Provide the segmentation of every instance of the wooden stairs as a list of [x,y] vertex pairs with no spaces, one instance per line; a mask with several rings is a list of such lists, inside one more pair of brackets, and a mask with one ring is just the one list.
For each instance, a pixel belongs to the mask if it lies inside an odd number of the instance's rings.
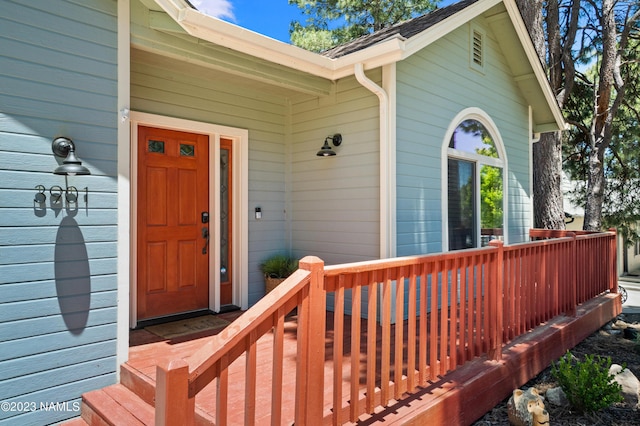
[[[121,369],[121,383],[83,394],[81,415],[81,419],[74,419],[74,421],[80,421],[84,423],[66,423],[65,426],[81,425],[104,426],[139,426],[155,424],[154,403],[155,383],[151,382],[146,376],[140,374],[127,364],[122,364]],[[196,425],[215,425],[214,419],[196,407]]]
[[83,395],[82,412],[82,418],[87,424],[100,426],[105,425],[153,425],[155,420],[153,400],[154,396],[154,384],[145,382],[144,378],[136,374],[127,364],[122,364],[121,369],[121,383],[87,393]]

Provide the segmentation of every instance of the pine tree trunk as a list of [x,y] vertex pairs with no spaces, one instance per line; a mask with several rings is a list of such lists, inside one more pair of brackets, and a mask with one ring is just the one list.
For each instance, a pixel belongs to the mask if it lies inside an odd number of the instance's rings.
[[[563,202],[563,196],[561,191],[562,161],[561,134],[559,132],[542,134],[540,141],[533,145],[533,171],[534,227],[548,229],[565,229]],[[543,12],[544,0],[515,0],[529,33],[541,63],[545,63],[547,54],[545,38]],[[562,79],[558,79],[558,67],[551,68],[553,90],[557,93],[562,84]],[[560,47],[558,43],[551,43],[551,55],[560,55]],[[552,25],[552,30],[548,30],[550,34],[555,34],[556,27],[553,23],[557,18],[552,18],[546,25]],[[557,1],[554,1],[555,9],[557,9]]]
[[601,149],[595,148],[591,153],[589,157],[588,179],[587,186],[587,194],[585,206],[585,213],[583,229],[590,231],[602,231],[602,209],[604,198],[604,193],[605,181],[604,176],[603,153]]
[[542,134],[540,141],[534,144],[533,150],[534,168],[533,172],[534,224],[535,228],[552,229],[565,229],[563,202],[563,196],[561,191],[562,153],[560,132]]

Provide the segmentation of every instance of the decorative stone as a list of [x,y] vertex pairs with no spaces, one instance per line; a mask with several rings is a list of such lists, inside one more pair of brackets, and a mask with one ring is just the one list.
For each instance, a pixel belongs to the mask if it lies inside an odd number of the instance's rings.
[[608,373],[614,375],[614,380],[621,385],[623,397],[626,403],[632,407],[640,408],[640,382],[636,376],[626,367],[623,371],[622,366],[616,364],[612,364]]
[[514,390],[507,404],[509,421],[512,426],[548,426],[549,422],[549,414],[545,408],[544,401],[535,388],[530,388],[525,391],[518,389]]
[[565,393],[561,387],[554,387],[548,389],[545,394],[545,399],[551,404],[561,407],[568,406],[569,402],[567,397]]

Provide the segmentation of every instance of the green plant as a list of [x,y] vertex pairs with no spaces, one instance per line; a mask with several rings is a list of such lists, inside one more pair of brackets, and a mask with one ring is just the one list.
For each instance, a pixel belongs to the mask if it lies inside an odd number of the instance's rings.
[[552,375],[558,382],[573,406],[582,413],[594,412],[606,407],[613,403],[622,401],[621,386],[614,379],[615,375],[608,373],[611,365],[611,358],[591,355],[586,355],[584,361],[579,361],[568,351],[559,361],[552,366]]
[[292,257],[282,254],[276,254],[262,261],[260,269],[266,278],[286,278],[298,269],[298,260]]

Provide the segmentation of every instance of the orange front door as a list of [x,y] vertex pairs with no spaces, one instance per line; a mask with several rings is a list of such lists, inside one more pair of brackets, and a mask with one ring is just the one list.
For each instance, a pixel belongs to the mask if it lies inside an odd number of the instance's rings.
[[209,224],[203,215],[208,215],[209,202],[208,173],[209,144],[208,136],[183,132],[139,126],[138,131],[137,257],[137,318],[141,320],[209,308],[209,255],[211,246],[208,242]]

